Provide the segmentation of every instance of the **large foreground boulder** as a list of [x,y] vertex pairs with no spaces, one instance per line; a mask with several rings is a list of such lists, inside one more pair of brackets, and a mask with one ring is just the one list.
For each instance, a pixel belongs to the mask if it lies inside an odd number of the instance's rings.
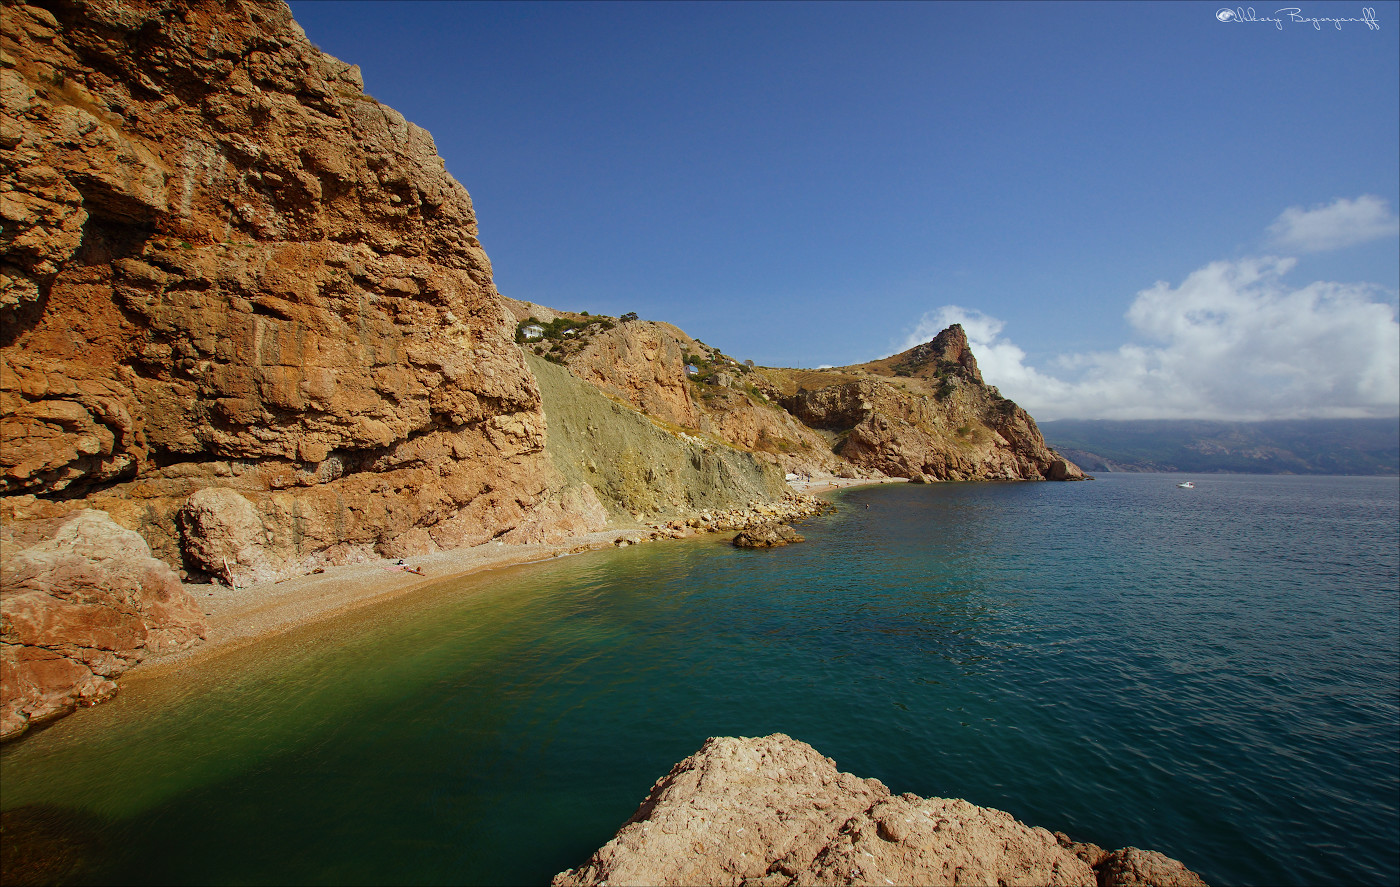
[[736,535],[732,542],[735,547],[752,549],[780,547],[792,543],[802,542],[806,540],[788,524],[773,522],[745,530]]
[[55,508],[25,497],[40,513],[15,520],[16,502],[9,502],[0,532],[0,739],[14,738],[33,726],[111,697],[116,691],[114,679],[151,653],[175,652],[196,643],[208,631],[204,616],[171,567],[153,557],[141,535],[117,525],[106,513],[85,509],[54,515]]
[[1109,853],[1021,823],[1007,813],[954,799],[924,798],[911,794],[893,796],[881,782],[838,771],[833,761],[806,744],[779,733],[760,738],[713,737],[659,780],[633,817],[583,865],[555,876],[553,887],[588,885],[842,885],[861,884],[940,885],[1146,885],[1203,887],[1204,882],[1178,862],[1158,853],[1130,848]]

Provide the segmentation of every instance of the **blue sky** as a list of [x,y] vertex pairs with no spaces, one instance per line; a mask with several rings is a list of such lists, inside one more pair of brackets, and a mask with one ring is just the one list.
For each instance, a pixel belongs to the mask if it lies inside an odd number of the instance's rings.
[[842,365],[889,355],[959,319],[968,329],[986,376],[1040,418],[1391,416],[1400,413],[1400,222],[1400,3],[1296,3],[1301,18],[1362,18],[1372,8],[1377,24],[1309,22],[1256,5],[1255,21],[1218,21],[1219,3],[587,3],[297,2],[290,6],[313,43],[362,69],[367,91],[431,132],[450,172],[470,190],[501,293],[555,307],[666,320],[737,358],[784,366]]

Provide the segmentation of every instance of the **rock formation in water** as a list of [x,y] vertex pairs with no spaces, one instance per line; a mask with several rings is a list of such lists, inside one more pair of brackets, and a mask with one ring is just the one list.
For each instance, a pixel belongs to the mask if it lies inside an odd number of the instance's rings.
[[141,536],[116,524],[105,512],[88,509],[69,510],[25,495],[0,502],[0,549],[0,587],[4,588],[3,618],[0,622],[0,739],[13,738],[33,726],[106,699],[116,692],[114,679],[149,654],[182,650],[205,636],[206,624],[202,613],[171,567],[152,556]]
[[1155,852],[1130,848],[1109,852],[1019,822],[1007,813],[956,800],[891,794],[881,782],[842,772],[810,746],[780,733],[761,738],[713,737],[658,782],[628,823],[584,864],[556,875],[553,887],[592,885],[842,885],[865,884],[932,885],[1155,885],[1159,887],[1204,887],[1204,882],[1181,863]]

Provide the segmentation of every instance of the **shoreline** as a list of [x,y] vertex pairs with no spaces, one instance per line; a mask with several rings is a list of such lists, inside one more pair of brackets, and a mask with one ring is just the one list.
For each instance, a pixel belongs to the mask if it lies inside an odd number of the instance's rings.
[[495,543],[413,557],[409,565],[422,573],[407,572],[389,559],[327,568],[322,572],[235,588],[220,584],[182,583],[200,605],[210,627],[204,641],[182,651],[148,658],[127,671],[122,678],[155,676],[255,644],[290,631],[410,594],[425,587],[472,575],[612,547],[622,530],[611,529],[568,538],[556,543],[505,544]]
[[897,483],[908,483],[908,479],[901,477],[858,478],[823,477],[807,481],[800,480],[787,482],[793,489],[800,493],[815,494],[861,486],[873,486]]
[[[220,584],[183,583],[208,619],[209,630],[203,641],[185,650],[148,658],[127,671],[124,677],[154,677],[237,650],[290,631],[410,594],[425,587],[473,575],[586,552],[670,539],[694,539],[738,531],[710,529],[694,519],[618,526],[549,543],[507,544],[498,542],[404,559],[422,574],[408,572],[388,559],[326,568],[323,572],[235,588]],[[845,488],[905,481],[901,478],[876,479],[821,478],[789,484],[797,494],[816,503],[815,495]],[[771,505],[746,509],[754,521],[793,520],[817,511],[789,516],[764,514]]]

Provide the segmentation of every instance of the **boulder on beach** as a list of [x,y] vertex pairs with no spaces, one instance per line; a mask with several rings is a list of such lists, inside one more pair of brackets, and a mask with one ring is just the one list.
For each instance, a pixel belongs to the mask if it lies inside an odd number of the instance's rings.
[[35,501],[33,497],[17,497],[7,502],[0,528],[0,664],[0,740],[14,738],[32,727],[69,713],[76,707],[104,701],[116,693],[115,678],[150,654],[183,650],[204,637],[208,628],[203,614],[172,568],[153,557],[149,547],[138,534],[117,524],[104,512],[80,508],[63,514],[60,506]]

